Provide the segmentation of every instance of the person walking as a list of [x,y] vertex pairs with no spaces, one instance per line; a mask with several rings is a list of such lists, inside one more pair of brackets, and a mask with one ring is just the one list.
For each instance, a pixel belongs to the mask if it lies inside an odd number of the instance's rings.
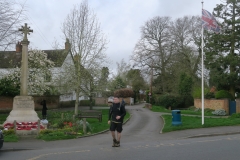
[[42,107],[43,105],[42,110],[42,119],[46,119],[47,113],[47,109],[48,111],[46,104],[46,100],[43,100],[41,103]]
[[[122,129],[123,131],[122,125],[124,117],[126,114],[125,106],[121,103],[119,97],[115,96],[113,100],[113,103],[109,110],[109,117],[108,124],[110,124],[110,129],[113,140],[113,144],[112,147],[120,147],[120,143],[121,135]],[[115,132],[115,131],[117,131],[117,138]]]

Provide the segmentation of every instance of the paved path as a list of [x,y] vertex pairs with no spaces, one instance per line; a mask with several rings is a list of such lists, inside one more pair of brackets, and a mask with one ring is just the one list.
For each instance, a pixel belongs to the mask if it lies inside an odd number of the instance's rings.
[[[185,138],[188,137],[192,137],[200,135],[235,133],[235,134],[240,133],[240,127],[220,127],[188,130],[159,134],[163,126],[163,122],[160,117],[161,113],[152,112],[141,105],[136,105],[132,106],[127,106],[127,110],[131,113],[132,117],[123,127],[122,139],[120,148],[111,148],[112,140],[109,132],[89,137],[76,139],[48,142],[29,138],[20,140],[20,142],[12,143],[5,143],[0,154],[0,159],[36,160],[47,159],[45,160],[54,159],[126,159],[131,157],[131,159],[153,159],[155,157],[165,153],[171,154],[171,150],[168,149],[169,146],[175,146],[178,154],[180,149],[185,153],[184,148],[178,148],[182,145],[186,145],[190,150],[192,147],[199,148],[198,142],[200,141],[195,138]],[[207,137],[199,142],[212,142],[212,139],[215,139],[219,142],[230,143],[228,140],[229,137],[223,137],[223,139]],[[240,140],[240,135],[236,135],[235,139]],[[201,145],[200,147],[206,150],[205,145]],[[18,150],[24,150],[19,153]],[[15,150],[14,154],[10,153]],[[176,157],[179,155],[172,154]],[[163,155],[164,159],[168,158]],[[232,134],[232,139],[235,137]],[[162,150],[158,150],[162,147]],[[218,145],[218,143],[213,145]]]

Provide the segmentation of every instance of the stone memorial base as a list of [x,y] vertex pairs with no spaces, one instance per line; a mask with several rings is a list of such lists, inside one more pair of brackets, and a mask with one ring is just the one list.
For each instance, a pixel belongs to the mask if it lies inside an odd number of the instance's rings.
[[38,122],[39,118],[37,114],[34,109],[34,102],[33,97],[29,96],[16,96],[15,98],[14,96],[13,107],[13,108],[9,115],[4,123],[4,124],[9,123],[14,123],[15,119],[18,123],[26,122],[30,122],[35,123],[33,122]]

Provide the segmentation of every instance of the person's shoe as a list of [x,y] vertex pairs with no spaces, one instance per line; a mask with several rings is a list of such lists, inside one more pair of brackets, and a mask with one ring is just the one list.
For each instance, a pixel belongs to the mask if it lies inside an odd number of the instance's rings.
[[115,147],[120,147],[120,141],[116,141],[118,142],[115,144]]
[[113,139],[113,143],[112,147],[116,147],[117,141],[116,139]]

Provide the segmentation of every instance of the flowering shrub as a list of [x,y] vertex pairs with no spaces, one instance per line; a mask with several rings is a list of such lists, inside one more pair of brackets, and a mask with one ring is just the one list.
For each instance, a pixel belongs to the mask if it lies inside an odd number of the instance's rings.
[[226,115],[226,111],[222,109],[218,109],[212,112],[213,115],[224,116]]
[[[46,91],[50,89],[46,84],[46,77],[51,77],[51,73],[50,68],[54,67],[54,62],[53,62],[47,58],[47,54],[44,52],[40,50],[30,50],[28,56],[29,75],[28,80],[28,90],[29,94],[32,94],[43,95]],[[0,91],[1,89],[0,95],[13,96],[15,96],[19,94],[20,84],[20,68],[16,68],[12,71],[1,80],[0,81]],[[6,86],[2,90],[1,86]],[[13,88],[15,88],[15,91],[11,92]],[[9,90],[10,92],[6,92]]]

